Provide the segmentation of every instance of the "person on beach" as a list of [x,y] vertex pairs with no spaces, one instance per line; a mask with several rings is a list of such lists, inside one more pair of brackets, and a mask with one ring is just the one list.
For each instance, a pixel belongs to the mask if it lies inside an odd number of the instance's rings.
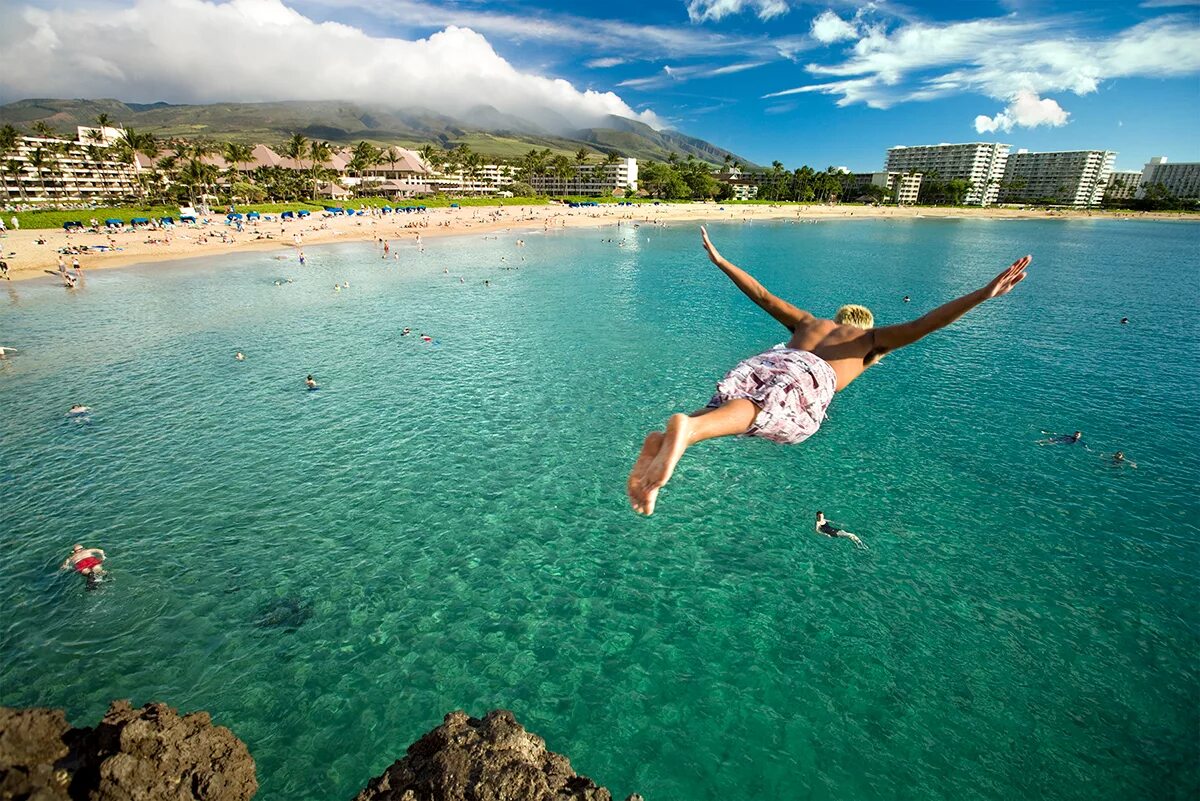
[[659,491],[667,483],[686,448],[704,440],[733,435],[756,436],[784,444],[798,444],[817,432],[835,392],[843,390],[885,354],[911,344],[950,324],[984,301],[1005,295],[1024,279],[1032,257],[1021,257],[982,288],[943,305],[913,321],[875,329],[872,312],[860,305],[841,306],[833,320],[819,318],[773,295],[753,277],[719,255],[702,226],[702,243],[711,261],[728,276],[739,289],[792,333],[789,341],[740,363],[717,384],[717,391],[704,408],[688,414],[671,415],[664,431],[649,432],[628,478],[627,493],[634,511],[648,515],[653,513]]
[[105,553],[102,549],[94,548],[84,548],[80,543],[72,546],[72,552],[60,566],[59,571],[72,569],[87,579],[89,586],[97,581],[104,573],[101,565],[106,557]]
[[868,550],[867,546],[854,534],[840,528],[826,519],[822,511],[816,511],[815,531],[831,538],[846,538],[852,541],[858,549]]

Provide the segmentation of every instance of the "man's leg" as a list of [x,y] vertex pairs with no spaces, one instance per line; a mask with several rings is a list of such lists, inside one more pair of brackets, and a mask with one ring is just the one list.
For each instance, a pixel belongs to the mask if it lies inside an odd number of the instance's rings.
[[[752,402],[745,399],[735,399],[715,409],[706,408],[690,415],[676,414],[668,420],[666,431],[659,439],[649,435],[629,480],[628,491],[633,508],[640,513],[648,515],[653,513],[658,492],[669,480],[677,463],[689,446],[708,439],[745,433],[751,426],[760,409]],[[648,459],[647,451],[655,451]]]

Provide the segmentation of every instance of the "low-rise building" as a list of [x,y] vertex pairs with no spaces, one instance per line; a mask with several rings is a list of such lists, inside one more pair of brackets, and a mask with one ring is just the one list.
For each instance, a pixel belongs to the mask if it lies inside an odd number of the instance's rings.
[[1116,154],[1112,151],[1092,150],[1073,151],[1031,152],[1023,149],[1009,155],[1000,188],[999,201],[1006,203],[1050,203],[1089,208],[1102,202]]
[[859,173],[854,174],[857,191],[864,194],[868,186],[879,186],[885,190],[884,202],[896,203],[900,205],[908,205],[915,204],[918,200],[922,179],[922,173],[885,172]]
[[733,200],[752,200],[757,198],[759,185],[755,178],[735,166],[715,175],[716,180],[728,184],[731,188]]
[[1123,200],[1130,200],[1136,197],[1142,174],[1138,171],[1114,171],[1110,173],[1104,196],[1106,200],[1118,201]]
[[887,151],[885,172],[922,174],[927,181],[963,180],[970,183],[963,200],[965,204],[987,206],[996,202],[1011,145],[998,143],[976,143],[911,146],[894,146]]
[[614,190],[638,190],[638,167],[637,160],[633,158],[622,158],[612,163],[598,163],[575,165],[573,176],[564,178],[552,174],[531,176],[530,183],[535,190],[551,195],[592,196],[611,195]]
[[1200,162],[1180,163],[1169,164],[1165,156],[1152,157],[1142,171],[1137,197],[1144,197],[1148,186],[1161,185],[1171,194],[1182,199],[1200,199]]

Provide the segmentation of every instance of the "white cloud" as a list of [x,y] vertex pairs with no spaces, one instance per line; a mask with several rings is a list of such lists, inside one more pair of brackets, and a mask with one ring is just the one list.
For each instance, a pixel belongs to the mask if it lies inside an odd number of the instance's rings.
[[484,36],[469,29],[452,26],[421,40],[377,37],[345,24],[313,21],[278,0],[122,0],[129,5],[90,5],[66,9],[12,8],[0,30],[0,97],[114,97],[131,101],[207,102],[339,99],[428,108],[453,116],[483,103],[553,128],[588,125],[610,114],[637,119],[657,127],[662,123],[652,111],[636,112],[613,92],[580,91],[567,81],[520,71],[496,52]]
[[1036,93],[1029,91],[1019,91],[1012,99],[1006,109],[990,118],[985,115],[977,116],[975,120],[976,131],[980,133],[989,133],[999,131],[1010,132],[1014,126],[1035,127],[1044,125],[1058,127],[1067,124],[1069,115],[1055,100],[1048,98],[1040,98]]
[[584,65],[590,68],[599,69],[609,68],[621,65],[626,63],[626,59],[618,57],[604,57],[602,58],[597,58],[587,61]]
[[[862,103],[875,108],[887,108],[901,102],[929,100],[964,93],[976,93],[1008,102],[1025,92],[1038,99],[1049,93],[1066,92],[1081,95],[1096,91],[1102,81],[1130,77],[1180,77],[1200,73],[1200,24],[1186,16],[1164,16],[1103,37],[1079,37],[1076,19],[1037,20],[1010,15],[1005,17],[947,23],[906,22],[889,31],[883,24],[868,25],[846,59],[835,64],[808,64],[809,73],[832,79],[765,94],[765,99],[809,92],[835,95],[839,106]],[[1014,113],[1011,107],[985,123],[1000,126]],[[1059,113],[1066,114],[1054,101],[1049,101]]]
[[689,0],[687,8],[690,19],[694,22],[717,21],[726,16],[738,14],[750,9],[763,21],[786,13],[789,9],[786,0]]
[[858,33],[854,24],[843,19],[831,10],[826,10],[811,21],[811,35],[818,41],[825,44],[833,43],[839,41],[857,38]]

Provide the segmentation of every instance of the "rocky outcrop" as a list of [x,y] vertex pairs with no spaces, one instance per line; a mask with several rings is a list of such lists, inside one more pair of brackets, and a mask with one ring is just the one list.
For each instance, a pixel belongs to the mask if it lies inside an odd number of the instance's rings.
[[204,798],[213,801],[248,801],[257,791],[254,762],[244,744],[226,728],[213,725],[209,714],[202,712],[181,716],[164,704],[149,704],[136,710],[126,701],[115,701],[96,728],[72,729],[61,710],[0,708],[0,800],[57,801],[71,799],[94,801],[190,801]]
[[[472,718],[460,711],[449,713],[443,723],[408,748],[406,756],[395,763],[356,796],[354,801],[612,801],[610,792],[586,777],[575,775],[567,758],[546,749],[544,740],[524,729],[509,711],[494,710],[481,719]],[[640,796],[632,795],[626,801],[641,801]]]
[[[96,728],[71,728],[62,710],[0,708],[0,801],[249,801],[257,791],[255,765],[245,745],[225,727],[214,726],[207,712],[181,716],[164,704],[149,704],[136,710],[126,701],[115,701]],[[477,720],[458,710],[446,716],[443,723],[408,748],[407,753],[359,793],[354,801],[613,801],[610,791],[573,772],[567,758],[547,750],[543,739],[526,731],[508,710],[496,710]],[[631,794],[626,801],[642,801],[641,796]]]

